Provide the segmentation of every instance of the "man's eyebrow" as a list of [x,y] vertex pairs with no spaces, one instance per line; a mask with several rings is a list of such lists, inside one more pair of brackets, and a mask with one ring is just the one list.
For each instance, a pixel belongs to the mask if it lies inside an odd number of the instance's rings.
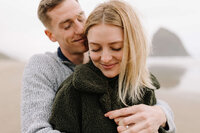
[[62,24],[72,21],[70,19],[66,19],[66,20],[60,22],[59,25],[63,25]]
[[[67,19],[59,23],[59,25],[63,25],[62,24],[72,21],[69,19]],[[84,15],[84,11],[82,11],[77,15],[80,16]]]
[[81,11],[78,16],[81,16],[85,14],[84,11]]

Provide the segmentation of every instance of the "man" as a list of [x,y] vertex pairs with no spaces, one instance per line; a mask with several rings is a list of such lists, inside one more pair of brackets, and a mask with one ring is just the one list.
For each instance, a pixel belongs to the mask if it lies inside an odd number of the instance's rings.
[[[51,126],[48,122],[49,117],[51,112],[52,103],[58,88],[65,79],[73,72],[75,65],[83,63],[84,52],[88,50],[84,44],[83,31],[83,27],[85,22],[85,18],[84,13],[81,8],[77,0],[41,0],[38,10],[38,14],[39,18],[46,28],[45,33],[49,38],[52,42],[58,42],[59,46],[57,53],[47,53],[33,56],[27,64],[24,72],[22,90],[22,132],[35,133],[49,133],[47,132],[55,133],[59,133],[59,131],[53,130]],[[175,128],[173,121],[173,116],[171,111],[167,104],[159,101],[156,106],[138,105],[138,108],[132,107],[123,110],[119,110],[106,114],[108,118],[114,119],[119,124],[119,128],[124,128],[121,123],[128,123],[129,127],[127,131],[134,131],[134,125],[141,123],[135,122],[133,118],[130,118],[130,116],[136,116],[137,113],[133,113],[138,111],[138,114],[150,114],[148,115],[143,115],[142,120],[143,118],[147,125],[144,125],[143,128],[147,128],[150,132],[154,129],[160,126],[164,126],[169,127],[168,132],[174,132]],[[149,123],[154,124],[150,126],[146,126],[150,124]],[[117,131],[124,131],[124,129],[119,130]],[[118,112],[121,112],[120,116]],[[129,121],[125,120],[129,118]]]

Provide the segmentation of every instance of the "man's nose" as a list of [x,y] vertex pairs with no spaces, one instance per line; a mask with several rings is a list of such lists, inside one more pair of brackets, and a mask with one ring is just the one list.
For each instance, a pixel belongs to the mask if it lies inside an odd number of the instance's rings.
[[104,63],[108,63],[110,60],[111,62],[112,56],[109,51],[103,51],[101,57],[101,61]]
[[83,34],[84,26],[83,22],[81,22],[77,20],[75,21],[75,25],[74,30],[76,31],[73,31],[77,34]]

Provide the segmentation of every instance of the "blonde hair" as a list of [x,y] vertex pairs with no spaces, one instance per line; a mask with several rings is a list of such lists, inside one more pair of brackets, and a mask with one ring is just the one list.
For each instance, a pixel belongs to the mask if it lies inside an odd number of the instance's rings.
[[118,92],[120,100],[127,106],[127,98],[133,102],[136,102],[142,99],[143,93],[143,88],[147,87],[152,89],[156,88],[152,84],[151,77],[146,65],[146,62],[149,51],[149,46],[148,48],[147,40],[143,31],[142,26],[140,22],[138,17],[131,6],[124,2],[117,0],[111,0],[108,2],[103,3],[94,9],[94,10],[89,16],[86,22],[85,27],[85,35],[87,36],[89,30],[92,26],[103,23],[118,26],[122,28],[124,33],[124,38],[123,55],[120,69],[119,80]]

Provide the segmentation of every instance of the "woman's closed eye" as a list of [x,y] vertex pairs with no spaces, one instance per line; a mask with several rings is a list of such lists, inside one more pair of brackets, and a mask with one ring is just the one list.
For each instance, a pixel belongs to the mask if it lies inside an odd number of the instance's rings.
[[112,50],[117,51],[119,51],[123,48],[119,47],[121,48],[111,48]]
[[96,52],[100,51],[100,48],[95,48],[91,49],[92,52]]

